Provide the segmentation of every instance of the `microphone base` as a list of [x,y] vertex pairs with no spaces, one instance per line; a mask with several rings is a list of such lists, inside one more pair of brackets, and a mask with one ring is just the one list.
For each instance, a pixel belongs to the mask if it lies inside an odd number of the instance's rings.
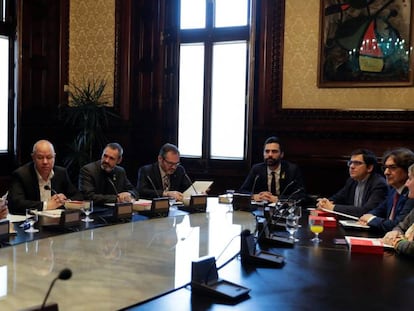
[[197,260],[192,262],[192,276],[191,285],[192,293],[204,296],[208,296],[222,300],[234,302],[241,300],[248,295],[250,289],[228,281],[219,278],[215,258],[213,257],[202,257]]
[[253,255],[242,256],[241,260],[243,265],[253,265],[259,267],[269,267],[278,268],[283,267],[285,262],[283,256],[278,254],[273,253],[260,250]]
[[55,311],[59,311],[58,304],[56,303],[50,302],[52,303],[48,303],[43,307],[43,309],[41,305],[33,307],[32,307],[25,309],[21,309],[20,311]]
[[294,240],[291,239],[287,237],[283,237],[274,235],[272,235],[268,237],[264,237],[260,238],[259,244],[266,245],[276,246],[283,247],[293,248],[294,246]]

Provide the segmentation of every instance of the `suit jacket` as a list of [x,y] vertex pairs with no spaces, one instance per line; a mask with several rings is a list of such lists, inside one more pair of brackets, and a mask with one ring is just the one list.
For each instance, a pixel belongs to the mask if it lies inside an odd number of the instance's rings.
[[354,206],[355,189],[356,189],[358,182],[350,178],[346,182],[343,188],[328,199],[335,203],[334,211],[340,212],[359,217],[376,207],[385,200],[388,192],[388,187],[384,177],[377,173],[372,173],[369,177],[366,183],[362,197],[362,203],[360,207]]
[[393,200],[396,189],[391,187],[389,187],[387,198],[382,203],[372,210],[367,213],[377,216],[368,223],[369,226],[375,228],[379,229],[385,232],[391,231],[394,227],[406,217],[414,207],[414,199],[410,199],[407,197],[408,189],[404,187],[404,189],[397,202],[397,203],[393,220],[389,220],[389,218],[393,204]]
[[[163,193],[163,186],[160,169],[157,161],[155,163],[146,165],[140,168],[138,171],[137,187],[140,197],[151,199],[152,198],[162,197]],[[169,191],[175,191],[184,192],[192,183],[186,174],[185,170],[182,166],[178,166],[176,170],[170,177],[170,184]],[[153,186],[151,183],[152,180]]]
[[[398,243],[396,249],[397,252],[405,255],[414,256],[414,241],[411,241],[405,240]],[[414,224],[414,208],[393,230],[397,230],[401,232],[401,233],[405,233],[410,226]]]
[[[280,184],[280,199],[293,199],[297,200],[304,199],[306,196],[302,175],[298,166],[288,161],[283,160],[281,161]],[[268,180],[267,167],[266,163],[262,162],[254,165],[251,169],[240,189],[239,192],[252,194],[261,192],[262,191],[268,191]],[[299,191],[295,194],[292,194],[296,191]]]
[[135,188],[129,180],[123,167],[117,166],[109,173],[101,168],[101,161],[99,160],[85,165],[81,168],[79,176],[79,188],[86,199],[94,201],[94,204],[102,206],[106,203],[113,203],[117,202],[117,195],[121,192],[130,192],[133,197],[138,198],[138,194]]
[[[39,210],[43,210],[43,203],[40,199],[40,195],[38,179],[36,173],[33,161],[20,167],[12,173],[11,183],[8,195],[9,209],[12,214],[25,214],[25,210],[29,208],[35,208]],[[83,197],[76,187],[72,183],[69,178],[66,168],[54,165],[54,175],[51,181],[51,188],[58,193],[64,193],[68,199],[77,200],[82,200]]]

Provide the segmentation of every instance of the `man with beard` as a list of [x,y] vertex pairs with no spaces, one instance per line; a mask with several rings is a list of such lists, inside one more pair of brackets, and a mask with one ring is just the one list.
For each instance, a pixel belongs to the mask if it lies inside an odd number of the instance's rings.
[[26,209],[31,208],[41,210],[47,210],[56,209],[62,206],[67,199],[77,200],[81,200],[82,196],[75,186],[71,183],[66,168],[55,165],[55,153],[54,146],[48,140],[39,140],[34,144],[32,152],[32,161],[20,167],[13,172],[7,199],[10,213],[25,215]]
[[180,163],[180,153],[177,147],[170,143],[166,143],[161,147],[158,155],[157,162],[143,166],[139,169],[138,174],[137,188],[141,197],[145,198],[170,197],[175,199],[178,201],[183,201],[183,192],[192,185],[190,179],[186,173],[184,167]]
[[123,153],[123,149],[119,143],[108,143],[104,149],[100,160],[87,164],[81,168],[79,178],[79,188],[87,200],[93,200],[96,205],[102,205],[106,203],[116,203],[131,202],[133,199],[138,197],[136,189],[129,180],[124,169],[117,164],[121,164]]
[[408,196],[408,189],[405,185],[408,178],[408,169],[414,162],[414,154],[410,149],[404,148],[399,148],[386,152],[383,158],[383,165],[384,173],[389,189],[386,199],[376,207],[359,218],[359,222],[370,227],[386,232],[390,231],[409,214],[414,207],[414,199],[410,199]]
[[251,193],[253,201],[264,201],[274,203],[287,198],[297,200],[304,199],[306,195],[302,177],[299,167],[296,164],[283,160],[284,154],[281,143],[278,137],[273,136],[266,139],[263,151],[264,162],[256,164],[252,167],[247,177],[239,190],[242,193]]

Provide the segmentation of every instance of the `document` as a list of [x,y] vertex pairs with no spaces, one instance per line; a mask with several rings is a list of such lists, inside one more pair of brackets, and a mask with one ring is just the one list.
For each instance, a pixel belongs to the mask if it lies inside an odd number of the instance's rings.
[[196,181],[183,193],[183,197],[186,198],[188,198],[195,194],[204,194],[210,187],[213,183],[213,181]]
[[63,211],[62,209],[54,209],[56,210],[52,210],[38,211],[37,214],[41,216],[44,216],[52,218],[60,218]]
[[367,225],[360,224],[358,221],[352,220],[339,220],[340,224],[345,227],[360,228],[364,229],[368,229],[371,228]]
[[326,212],[335,214],[345,217],[356,220],[360,219],[358,217],[343,213],[334,211],[335,210],[331,210],[322,208],[320,209]]

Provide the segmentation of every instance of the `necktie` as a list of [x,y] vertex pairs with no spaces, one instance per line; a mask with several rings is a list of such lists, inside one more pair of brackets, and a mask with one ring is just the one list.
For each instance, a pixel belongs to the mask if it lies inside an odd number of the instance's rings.
[[163,178],[163,190],[165,191],[169,191],[170,182],[169,181],[169,175],[165,175]]
[[389,217],[390,220],[394,220],[395,214],[395,212],[397,204],[400,194],[397,191],[394,195],[393,199],[393,203],[391,211]]
[[272,195],[276,195],[276,182],[275,173],[273,170],[271,173],[272,177],[271,178],[271,184],[270,188],[271,188],[270,190],[272,194]]
[[361,187],[359,183],[358,184],[355,190],[354,199],[354,206],[359,207],[361,207],[362,195]]

